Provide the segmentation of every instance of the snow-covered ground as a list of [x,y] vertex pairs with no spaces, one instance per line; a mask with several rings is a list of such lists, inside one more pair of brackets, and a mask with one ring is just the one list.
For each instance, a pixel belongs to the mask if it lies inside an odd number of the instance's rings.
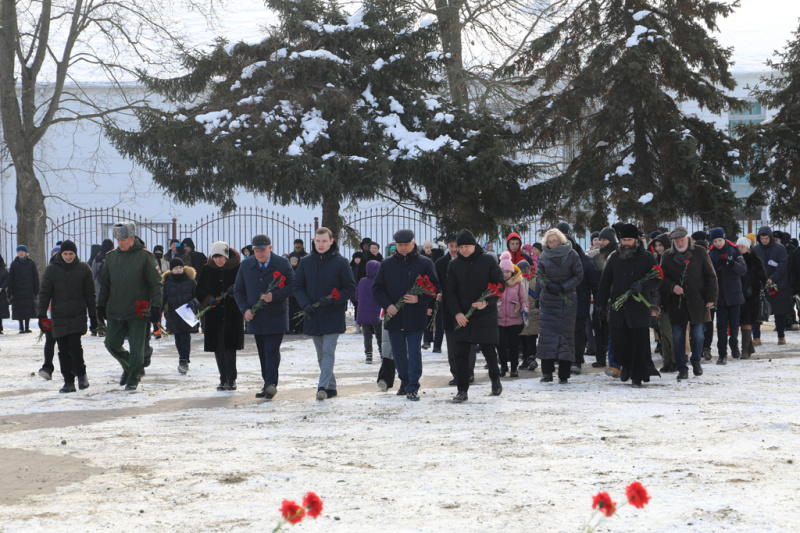
[[117,383],[120,370],[98,338],[84,337],[90,389],[59,395],[59,374],[49,383],[34,375],[41,365],[43,344],[36,344],[37,333],[19,336],[12,321],[5,321],[6,333],[0,339],[0,531],[270,531],[278,521],[282,499],[299,499],[310,489],[324,498],[323,516],[294,526],[299,531],[578,531],[591,512],[591,496],[603,489],[621,503],[626,485],[637,479],[651,492],[651,504],[641,511],[627,507],[605,523],[607,531],[797,531],[800,448],[798,332],[787,333],[788,346],[777,346],[774,332],[766,333],[754,360],[731,360],[727,366],[705,364],[705,375],[678,384],[671,373],[638,390],[590,370],[564,385],[539,383],[540,372],[522,371],[519,379],[504,379],[503,395],[493,398],[481,363],[467,404],[453,405],[446,355],[425,353],[422,398],[417,404],[374,387],[378,366],[364,364],[361,336],[350,332],[339,339],[337,370],[340,396],[323,402],[314,400],[318,368],[309,338],[285,337],[278,395],[270,403],[253,398],[261,383],[252,337],[239,357],[238,392],[216,392],[217,374],[213,355],[203,353],[201,336],[194,336],[190,374],[178,375],[176,350],[170,341],[156,341],[153,362],[137,393],[124,393]]

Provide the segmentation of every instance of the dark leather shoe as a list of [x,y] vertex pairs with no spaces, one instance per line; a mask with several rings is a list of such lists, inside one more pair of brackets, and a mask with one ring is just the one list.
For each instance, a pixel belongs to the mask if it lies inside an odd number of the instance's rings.
[[547,382],[551,382],[553,381],[553,377],[552,374],[543,374],[542,379],[541,377],[540,382],[547,383]]
[[233,381],[229,381],[227,384],[226,390],[233,391],[237,390],[237,387],[236,382],[234,379]]
[[595,362],[590,365],[594,368],[605,368],[607,365],[605,363],[599,362]]
[[67,393],[76,392],[76,388],[74,383],[65,383],[63,387],[59,390],[59,393]]
[[621,371],[620,378],[622,382],[627,382],[630,378],[630,367],[627,365],[621,367]]
[[495,379],[497,380],[492,380],[492,395],[497,396],[499,396],[502,392],[503,388],[501,383],[499,379]]
[[688,379],[688,371],[679,371],[678,375],[677,376],[677,380],[679,381],[683,380]]
[[77,377],[79,389],[83,390],[88,388],[90,386],[88,378],[86,375],[82,375],[84,376],[79,376]]
[[127,382],[128,377],[128,373],[127,372],[123,372],[121,375],[119,382],[120,387],[121,386],[124,386]]
[[698,361],[698,362],[692,362],[693,374],[696,376],[701,376],[703,373],[702,364]]
[[457,384],[457,379],[453,379],[448,382],[449,387],[450,386],[456,386]]
[[266,386],[264,386],[260,391],[255,394],[255,397],[258,398],[265,398],[266,394]]

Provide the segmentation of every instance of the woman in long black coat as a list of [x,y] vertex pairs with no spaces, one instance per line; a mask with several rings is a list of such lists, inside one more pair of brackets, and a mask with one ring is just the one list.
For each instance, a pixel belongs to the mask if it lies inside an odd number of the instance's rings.
[[740,278],[745,303],[740,307],[740,324],[742,336],[741,359],[749,359],[755,352],[753,345],[752,328],[757,319],[760,295],[766,283],[767,277],[762,261],[756,254],[751,251],[752,243],[744,236],[737,241],[737,246],[742,254],[747,268],[746,274]]
[[[775,298],[769,298],[775,320],[775,328],[778,338],[778,344],[785,344],[785,323],[786,315],[792,312],[793,302],[789,277],[788,253],[786,247],[780,243],[775,242],[772,230],[767,226],[763,226],[758,230],[757,244],[751,249],[761,260],[764,266],[768,280],[775,284],[779,293]],[[753,329],[753,335],[756,345],[760,345],[760,327]]]
[[[552,382],[556,359],[559,363],[558,368],[559,382],[563,384],[568,382],[571,363],[575,361],[575,330],[577,311],[577,296],[576,289],[583,279],[584,272],[580,257],[563,233],[556,229],[551,229],[545,235],[543,240],[545,244],[543,252],[539,259],[538,274],[546,278],[546,283],[541,277],[537,279],[540,292],[540,315],[541,331],[538,342],[537,355],[542,361],[542,382]],[[569,302],[562,300],[563,295]]]
[[[493,257],[483,252],[470,230],[462,230],[457,237],[459,252],[458,256],[449,262],[443,299],[456,322],[453,337],[457,347],[456,366],[458,394],[453,401],[459,403],[466,401],[470,378],[472,374],[470,351],[472,345],[479,344],[488,365],[493,395],[501,395],[502,387],[500,381],[496,347],[499,341],[497,303],[499,296],[491,296],[482,302],[476,303],[490,283],[499,285],[501,294],[505,289],[506,285],[502,271]],[[476,311],[466,320],[466,314],[474,307]]]
[[[236,351],[244,348],[244,334],[243,317],[235,302],[232,290],[226,294],[227,290],[233,286],[239,271],[241,258],[239,253],[234,248],[220,246],[214,242],[210,252],[211,256],[198,277],[197,298],[204,306],[214,305],[205,315],[204,352],[214,352],[220,376],[220,383],[216,390],[236,390],[237,369],[236,360]],[[221,294],[227,295],[220,299]]]
[[34,262],[28,256],[27,247],[20,245],[17,249],[17,256],[11,264],[9,271],[9,281],[7,291],[12,307],[12,319],[19,321],[20,333],[31,333],[29,326],[30,319],[36,317],[36,301],[39,291],[39,276]]
[[6,289],[7,291],[9,273],[2,255],[0,255],[0,334],[3,334],[2,320],[10,317],[9,308],[9,304]]

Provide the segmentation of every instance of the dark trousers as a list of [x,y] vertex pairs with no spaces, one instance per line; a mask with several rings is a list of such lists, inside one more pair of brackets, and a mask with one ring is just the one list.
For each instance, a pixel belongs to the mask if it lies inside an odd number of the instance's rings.
[[220,324],[216,332],[206,330],[205,335],[216,335],[217,341],[217,348],[215,352],[216,361],[220,375],[220,382],[225,383],[235,382],[238,376],[236,361],[236,350],[228,348],[225,343],[225,337],[224,324]]
[[730,306],[722,306],[717,308],[717,334],[718,340],[717,345],[719,357],[727,355],[728,333],[728,329],[730,332],[730,337],[729,341],[732,354],[738,353],[738,339],[740,312],[740,305],[734,305]]
[[266,386],[278,384],[280,359],[281,359],[280,348],[284,334],[279,332],[279,334],[263,335],[255,335],[255,339],[260,361],[262,377]]
[[81,336],[78,332],[55,339],[58,345],[59,361],[61,369],[61,373],[66,383],[74,383],[76,376],[86,376],[86,369],[81,342]]
[[[558,360],[558,374],[559,380],[568,380],[570,376],[570,367],[572,363],[567,360]],[[541,365],[542,373],[543,375],[547,374],[552,375],[555,371],[555,359],[543,359]]]
[[536,357],[537,353],[537,345],[538,335],[520,335],[519,338],[520,339],[521,351],[523,358],[526,359],[529,357]]
[[704,338],[703,347],[704,351],[710,350],[713,341],[714,325],[714,320],[716,312],[716,308],[711,308],[710,311],[711,317],[711,321],[704,324]]
[[[786,324],[785,319],[785,315],[774,315],[775,327],[776,333],[779,338],[783,338],[785,335],[785,328]],[[755,322],[753,325],[753,339],[760,339],[761,335],[760,322]]]
[[372,342],[373,334],[377,341],[379,354],[382,354],[382,326],[379,322],[378,324],[361,324],[365,354],[369,356],[373,355],[373,347]]
[[[474,372],[474,366],[475,362],[474,355],[474,346],[469,343],[464,343],[460,342],[456,344],[457,388],[459,392],[466,392],[469,388],[469,381]],[[496,348],[494,344],[480,344],[481,350],[488,365],[489,378],[494,382],[499,379],[499,371]]]
[[393,387],[395,379],[396,373],[395,367],[393,359],[385,358],[381,358],[381,366],[379,370],[377,381],[383,380],[387,383],[387,387],[390,389]]
[[621,328],[611,328],[611,343],[614,360],[622,367],[629,367],[631,379],[635,381],[649,381],[649,376],[658,374],[653,363],[650,348],[650,334],[649,327],[631,328],[624,322]]
[[45,333],[44,358],[44,363],[41,369],[45,370],[51,374],[54,372],[54,366],[53,362],[55,353],[56,340],[52,335],[52,330],[46,330]]
[[574,336],[575,340],[575,364],[581,365],[585,363],[584,357],[587,343],[587,336],[586,332],[587,326],[587,317],[576,318],[575,332]]
[[426,327],[426,328],[423,333],[423,344],[432,344],[433,342],[433,336],[434,338],[433,332],[431,329]]
[[22,331],[29,329],[30,320],[29,319],[26,319],[22,320],[18,320],[19,324],[19,330]]
[[[458,346],[454,339],[454,330],[448,330],[444,332],[447,346],[448,356],[448,360],[451,374],[456,380],[458,377],[457,358]],[[475,345],[471,345],[469,356],[470,378],[474,377],[474,370],[476,362],[477,349]]]
[[188,364],[190,361],[191,339],[191,333],[174,333],[175,345],[179,356],[179,360],[185,360]]
[[433,350],[440,352],[442,348],[443,341],[445,333],[443,327],[443,322],[441,310],[436,314],[435,321],[434,328],[435,326],[433,341]]
[[607,356],[609,341],[609,333],[608,324],[605,322],[600,323],[594,322],[594,330],[596,342],[596,361],[603,364],[607,364]]
[[507,371],[509,363],[512,372],[517,371],[519,360],[519,334],[523,328],[523,324],[518,325],[504,326],[498,326],[499,336],[498,352],[500,364],[503,371]]

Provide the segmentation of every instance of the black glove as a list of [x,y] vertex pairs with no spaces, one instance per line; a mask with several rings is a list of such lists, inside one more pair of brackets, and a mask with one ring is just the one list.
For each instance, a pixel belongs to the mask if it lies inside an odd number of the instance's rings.
[[552,294],[556,294],[556,295],[561,293],[564,292],[563,286],[559,283],[551,282],[546,284],[546,290]]
[[97,319],[101,321],[105,321],[107,319],[106,308],[105,306],[98,306],[96,309],[96,313]]
[[303,310],[307,316],[310,316],[315,314],[317,309],[312,306],[314,305],[308,304],[303,309]]
[[334,299],[326,297],[323,297],[318,300],[318,307],[323,308],[330,307],[334,305]]
[[96,330],[98,326],[98,321],[96,317],[95,316],[91,316],[89,317],[90,323],[90,329],[92,330]]
[[219,304],[220,302],[216,298],[212,297],[208,299],[207,306],[212,307],[213,307]]
[[235,290],[235,285],[231,285],[226,289],[225,293],[230,296],[231,295],[233,295]]
[[162,311],[160,307],[151,307],[150,312],[150,316],[151,322],[155,323],[159,323],[161,319],[162,313]]
[[539,300],[537,297],[535,300],[534,298],[534,306],[536,309],[540,309],[540,305]]
[[643,286],[642,282],[637,281],[631,285],[630,290],[635,294],[641,293],[643,290]]

